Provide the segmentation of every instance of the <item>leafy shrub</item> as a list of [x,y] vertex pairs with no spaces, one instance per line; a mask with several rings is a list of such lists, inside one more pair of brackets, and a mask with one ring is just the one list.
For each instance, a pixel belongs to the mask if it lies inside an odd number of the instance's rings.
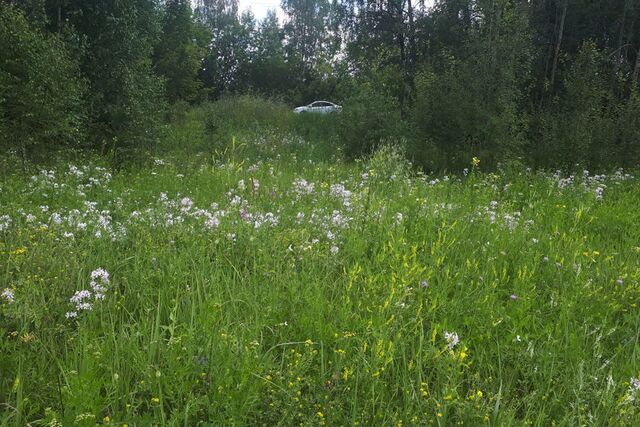
[[33,157],[46,151],[63,146],[78,145],[82,137],[84,120],[82,103],[83,83],[78,77],[78,65],[69,54],[63,43],[57,36],[43,33],[29,25],[22,13],[13,7],[0,4],[0,88],[0,143],[7,148],[19,150],[24,159]]
[[531,150],[536,164],[540,166],[560,166],[570,170],[580,166],[590,168],[622,166],[637,166],[640,156],[638,137],[640,102],[637,92],[633,90],[628,99],[618,99],[607,75],[607,57],[591,41],[582,46],[564,80],[564,92],[547,108],[536,116],[536,134],[532,140]]
[[87,100],[90,123],[90,135],[92,142],[104,152],[112,153],[117,164],[145,159],[150,151],[154,150],[162,130],[162,120],[165,109],[163,80],[154,73],[151,60],[154,45],[158,41],[160,33],[158,10],[154,1],[121,1],[117,2],[70,2],[65,10],[69,26],[84,46],[81,56],[81,72],[88,82],[90,96]]
[[460,61],[450,58],[446,70],[439,73],[427,68],[416,76],[416,103],[413,114],[413,122],[416,133],[416,139],[412,152],[417,155],[419,162],[428,167],[461,169],[469,164],[474,156],[481,157],[486,165],[493,166],[498,162],[517,155],[524,140],[523,130],[526,126],[525,118],[517,109],[518,94],[510,87],[495,84],[482,79],[475,70],[476,66],[472,60]]
[[344,146],[345,154],[351,159],[370,154],[384,141],[403,136],[403,124],[397,102],[391,97],[374,89],[369,82],[359,85],[354,95],[346,100],[339,120],[338,133]]

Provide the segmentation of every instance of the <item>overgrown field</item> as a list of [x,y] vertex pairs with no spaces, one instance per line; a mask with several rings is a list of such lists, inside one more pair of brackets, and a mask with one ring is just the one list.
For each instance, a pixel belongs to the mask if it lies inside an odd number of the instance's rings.
[[484,174],[481,161],[454,176],[429,176],[414,172],[396,151],[385,147],[367,160],[348,164],[317,154],[320,149],[296,133],[265,129],[220,142],[215,149],[199,151],[188,145],[189,131],[176,139],[182,141],[147,167],[115,172],[95,160],[65,162],[29,175],[13,173],[4,177],[0,190],[0,425],[96,426],[201,425],[289,426],[448,425],[639,425],[640,406],[640,190],[637,179],[621,170],[607,175],[538,173],[520,169]]

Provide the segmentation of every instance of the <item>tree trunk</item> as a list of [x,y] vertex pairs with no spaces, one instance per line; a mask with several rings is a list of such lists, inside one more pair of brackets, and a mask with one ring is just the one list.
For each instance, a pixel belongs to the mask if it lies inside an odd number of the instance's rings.
[[412,68],[415,64],[417,59],[417,52],[416,41],[415,28],[414,11],[412,3],[412,0],[407,0],[408,9],[408,13],[409,51],[409,60]]
[[635,66],[634,68],[632,80],[632,84],[636,85],[634,84],[640,83],[639,79],[640,77],[640,48],[637,52]]
[[[546,91],[546,83],[548,76],[551,62],[554,51],[553,39],[551,39],[548,47],[545,62],[545,66],[543,78],[543,87],[541,88],[540,95],[539,105],[541,108],[544,103]],[[557,10],[556,12],[554,21],[553,36],[555,36],[558,30],[558,24]],[[542,3],[543,12],[544,10],[544,0]]]
[[411,95],[414,91],[414,78],[417,60],[417,55],[416,36],[415,25],[414,10],[412,0],[407,0],[407,12],[408,24],[407,28],[408,36],[407,34],[409,49],[407,60],[408,66],[405,75],[404,89],[409,96],[409,104],[413,105],[413,99]]
[[561,19],[560,25],[557,42],[556,44],[554,58],[552,67],[550,87],[553,88],[555,83],[555,79],[560,51],[561,46],[563,37],[565,21],[567,12],[568,4],[568,0],[564,0],[563,11]]
[[61,5],[59,0],[57,10],[57,30],[59,34],[62,32],[62,26],[61,9]]

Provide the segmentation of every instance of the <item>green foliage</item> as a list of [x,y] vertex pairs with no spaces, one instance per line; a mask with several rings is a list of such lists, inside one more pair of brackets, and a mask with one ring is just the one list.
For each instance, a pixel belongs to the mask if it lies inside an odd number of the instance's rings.
[[284,27],[285,33],[288,41],[285,48],[288,62],[292,64],[301,83],[308,84],[314,78],[316,73],[329,59],[333,53],[331,49],[332,45],[329,40],[330,35],[327,31],[326,23],[329,19],[332,4],[327,0],[283,0],[281,5],[288,18]]
[[180,100],[191,102],[202,97],[199,93],[201,89],[201,82],[196,78],[201,65],[201,57],[203,53],[199,47],[194,41],[195,31],[192,19],[190,2],[186,0],[173,0],[165,2],[163,21],[162,36],[156,48],[155,55],[155,70],[166,79],[166,97],[173,103]]
[[527,116],[522,112],[523,96],[520,88],[526,85],[528,77],[530,44],[528,38],[526,17],[515,2],[509,1],[492,2],[491,8],[481,9],[489,21],[485,25],[471,29],[466,35],[464,50],[459,58],[443,50],[436,66],[426,68],[416,76],[415,106],[413,116],[416,132],[416,144],[413,150],[422,163],[435,168],[445,166],[460,170],[471,162],[473,156],[482,157],[486,166],[494,166],[497,162],[520,155],[527,126]]
[[270,12],[258,26],[257,33],[255,37],[255,55],[248,67],[249,79],[248,84],[253,90],[266,96],[286,96],[296,89],[291,86],[295,79],[293,71],[285,59],[282,43],[284,37],[284,33],[280,27],[277,16],[274,12]]
[[338,133],[346,155],[352,159],[365,155],[372,154],[377,147],[383,143],[401,139],[404,133],[403,125],[397,103],[392,97],[375,89],[371,82],[356,83],[355,93],[344,101],[343,110],[339,115],[339,122]]
[[90,118],[90,134],[94,144],[104,152],[114,153],[116,162],[141,156],[153,149],[159,135],[162,116],[165,106],[163,102],[164,89],[162,80],[152,71],[151,55],[160,32],[160,24],[155,2],[151,0],[139,0],[123,2],[102,1],[94,2],[72,0],[66,5],[64,12],[68,18],[68,24],[86,47],[81,59],[81,70],[89,83],[88,111]]
[[77,146],[82,143],[84,120],[82,98],[84,83],[79,76],[77,63],[71,56],[62,41],[57,36],[44,33],[30,25],[20,11],[13,7],[0,3],[0,96],[0,143],[3,149],[17,149],[26,158],[32,158],[62,147]]
[[634,90],[626,100],[617,100],[606,74],[606,63],[603,53],[592,43],[585,43],[576,58],[564,81],[564,94],[556,99],[551,107],[541,112],[537,129],[540,133],[540,144],[532,149],[537,164],[545,166],[559,165],[569,169],[579,165],[586,167],[635,165],[639,162],[637,137],[638,121],[637,117],[638,105],[637,94]]
[[[60,78],[49,72],[54,86],[87,85],[82,99],[72,87],[68,96],[57,96],[57,115],[78,116],[74,111],[81,110],[86,117],[88,144],[119,160],[149,157],[161,135],[165,99],[174,104],[169,119],[184,115],[184,104],[245,94],[256,94],[290,103],[289,108],[323,98],[346,106],[339,133],[349,158],[370,154],[383,138],[403,141],[408,158],[427,170],[462,169],[475,155],[483,158],[483,167],[495,168],[499,163],[521,161],[535,165],[572,168],[579,164],[593,168],[637,164],[637,92],[640,79],[640,32],[636,31],[640,10],[631,0],[615,0],[601,4],[588,1],[452,0],[436,2],[431,8],[425,1],[321,0],[285,0],[281,6],[287,19],[280,23],[274,10],[260,21],[249,11],[240,12],[238,0],[180,0],[84,1],[6,0],[3,7],[13,5],[23,11],[36,37],[65,51]],[[39,129],[32,136],[40,141],[46,132],[49,140],[78,140],[78,136],[62,131],[62,119],[25,127]],[[326,120],[327,131],[320,131],[322,118],[298,128],[327,142],[335,137],[334,121]],[[23,107],[2,106],[4,113],[25,118],[20,109],[35,102],[23,97]],[[12,55],[26,67],[41,60],[13,50]],[[286,125],[291,130],[304,121],[297,120]],[[33,140],[27,144],[37,148],[46,144]],[[14,84],[4,75],[3,86]],[[5,118],[2,127],[15,121]]]

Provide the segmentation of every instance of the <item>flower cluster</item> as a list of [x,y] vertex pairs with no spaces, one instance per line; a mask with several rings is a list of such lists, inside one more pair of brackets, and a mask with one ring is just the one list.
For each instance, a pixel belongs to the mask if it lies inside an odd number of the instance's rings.
[[6,288],[0,293],[0,297],[4,299],[5,301],[9,303],[13,303],[15,299],[15,295],[13,291],[11,289],[7,288]]
[[12,220],[10,216],[8,215],[1,215],[0,218],[0,232],[8,229],[10,226],[12,222]]
[[78,317],[79,313],[83,311],[91,311],[95,301],[103,300],[105,297],[106,288],[110,282],[109,273],[102,268],[98,268],[91,272],[90,290],[86,289],[76,291],[69,301],[74,305],[74,310],[66,313],[65,317],[70,319]]
[[633,377],[630,379],[630,383],[629,388],[627,395],[627,401],[630,402],[635,402],[637,396],[640,392],[640,379]]
[[446,341],[447,341],[447,347],[449,350],[453,350],[453,349],[459,342],[459,338],[457,333],[455,332],[444,332],[444,336]]

